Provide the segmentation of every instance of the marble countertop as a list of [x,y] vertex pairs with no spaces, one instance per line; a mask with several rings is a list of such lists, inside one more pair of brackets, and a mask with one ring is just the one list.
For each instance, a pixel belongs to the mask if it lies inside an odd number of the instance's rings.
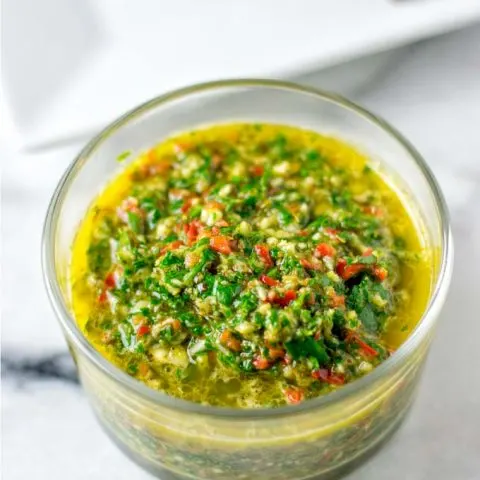
[[[476,26],[410,47],[383,72],[351,96],[398,127],[417,147],[431,165],[445,193],[451,214],[455,241],[455,265],[451,289],[443,311],[415,404],[405,423],[387,446],[348,478],[358,480],[386,479],[395,480],[475,480],[480,478],[480,377],[471,365],[480,366],[480,299],[478,283],[480,258],[480,27]],[[58,179],[83,142],[75,142],[48,150],[27,153],[16,152],[7,140],[0,147],[3,173],[2,198],[2,295],[2,478],[10,480],[37,479],[146,479],[150,477],[124,457],[108,440],[96,422],[80,387],[59,328],[44,293],[39,256],[41,231],[46,206]],[[297,79],[317,85],[320,77],[313,73]]]

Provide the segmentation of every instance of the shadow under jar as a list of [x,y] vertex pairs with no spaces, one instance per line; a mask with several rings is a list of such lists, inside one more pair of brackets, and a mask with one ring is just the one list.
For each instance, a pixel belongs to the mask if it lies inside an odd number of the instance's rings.
[[[338,96],[289,83],[263,80],[230,80],[192,86],[154,99],[129,112],[107,127],[83,149],[67,171],[56,189],[47,214],[43,242],[43,264],[46,287],[78,368],[81,381],[101,424],[117,445],[137,463],[162,478],[227,480],[233,478],[255,480],[333,478],[351,468],[388,438],[402,420],[413,398],[438,315],[446,295],[452,269],[453,247],[445,204],[436,182],[422,158],[402,136],[386,123],[358,106]],[[373,167],[384,173],[410,211],[427,249],[432,253],[432,281],[430,298],[422,318],[404,344],[373,372],[330,394],[298,404],[272,409],[233,409],[201,405],[171,397],[149,388],[112,365],[88,343],[76,323],[71,310],[68,280],[71,248],[79,224],[92,201],[106,183],[124,167],[115,160],[125,150],[140,152],[176,133],[211,124],[229,123],[235,121],[286,124],[341,138],[371,158]]]

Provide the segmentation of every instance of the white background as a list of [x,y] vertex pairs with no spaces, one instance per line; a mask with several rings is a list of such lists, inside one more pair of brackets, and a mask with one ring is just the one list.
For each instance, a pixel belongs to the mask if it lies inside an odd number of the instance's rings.
[[364,54],[386,49],[459,26],[480,17],[480,0],[210,0],[206,1],[190,0],[4,0],[3,5],[3,78],[7,111],[13,119],[23,145],[35,145],[98,128],[133,106],[170,89],[202,81],[227,77],[262,76],[290,74],[326,66]]

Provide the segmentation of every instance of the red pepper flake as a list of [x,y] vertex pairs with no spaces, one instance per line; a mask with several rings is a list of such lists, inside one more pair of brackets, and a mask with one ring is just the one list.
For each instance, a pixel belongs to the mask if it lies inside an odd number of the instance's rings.
[[331,296],[330,301],[330,306],[334,308],[340,307],[344,307],[345,305],[345,296],[343,295],[337,295],[335,294]]
[[185,244],[183,242],[179,240],[175,240],[162,248],[160,252],[160,255],[162,255],[166,253],[167,251],[171,251],[176,249]]
[[359,273],[363,271],[367,268],[364,264],[353,264],[351,265],[347,265],[344,270],[342,276],[343,280],[347,280],[355,276]]
[[291,404],[297,404],[304,400],[304,394],[303,390],[296,388],[290,387],[286,389],[285,390],[285,395],[288,403]]
[[219,253],[225,254],[229,254],[233,252],[232,251],[228,237],[217,235],[219,236],[215,236],[211,237],[210,242],[210,246],[211,248]]
[[369,247],[367,248],[363,251],[362,256],[367,257],[367,256],[371,256],[373,253],[373,248]]
[[314,270],[320,270],[322,267],[321,263],[314,263],[306,259],[300,259],[300,263],[305,269]]
[[367,356],[373,357],[378,356],[378,351],[376,350],[365,342],[361,340],[357,340],[357,342],[361,349],[363,353]]
[[137,336],[143,336],[149,333],[150,331],[150,326],[146,325],[142,325],[138,328],[137,332]]
[[270,300],[272,304],[273,303],[282,307],[285,307],[289,305],[292,301],[296,299],[296,292],[292,290],[287,290],[283,296],[282,297],[278,296],[275,292],[273,292],[274,294],[271,299],[269,297],[269,302]]
[[259,244],[254,247],[256,254],[260,257],[263,262],[265,266],[269,268],[274,266],[274,263],[271,257],[269,250],[267,246],[262,244]]
[[373,273],[376,278],[380,281],[384,281],[387,277],[388,275],[388,271],[383,267],[376,265],[373,268]]
[[115,274],[112,272],[111,272],[107,274],[107,275],[104,282],[107,289],[112,289],[116,287],[116,283]]
[[358,345],[363,353],[367,356],[371,356],[370,357],[379,355],[377,350],[376,350],[367,343],[361,339],[357,333],[353,331],[349,331],[346,336],[346,341],[354,343]]
[[268,369],[271,365],[270,361],[263,357],[259,356],[257,356],[252,362],[253,366],[258,370],[263,370]]
[[339,259],[337,263],[336,270],[337,274],[344,280],[347,280],[355,276],[362,271],[366,270],[367,266],[363,264],[355,264],[347,265],[346,259]]
[[352,331],[349,331],[346,337],[346,342],[351,342],[357,344],[360,348],[364,355],[371,357],[377,356],[379,352],[372,347],[367,343],[361,339],[357,333]]
[[322,368],[312,371],[312,377],[319,380],[323,381],[332,385],[342,385],[345,383],[345,379],[344,375],[338,374],[334,374],[327,369]]
[[227,330],[224,330],[220,336],[220,343],[231,350],[236,352],[240,352],[242,350],[241,343],[232,333],[232,332],[226,329]]
[[307,260],[302,258],[301,260],[300,258],[300,263],[303,267],[308,269],[312,269],[312,263]]
[[191,245],[196,241],[200,231],[202,227],[201,223],[197,220],[194,220],[188,224],[187,223],[184,227],[185,234],[186,233],[188,244]]
[[287,290],[283,298],[288,303],[296,299],[296,292],[292,290]]
[[270,347],[268,351],[268,355],[271,360],[275,360],[284,358],[285,356],[285,350],[279,347]]
[[105,290],[103,290],[99,295],[97,299],[98,302],[102,304],[107,302],[108,298],[107,294]]
[[261,282],[268,286],[273,287],[280,285],[278,284],[280,283],[276,280],[264,274],[261,274],[259,278]]
[[193,199],[194,198],[190,197],[185,199],[183,204],[181,208],[181,212],[185,214],[189,211],[192,205]]
[[251,171],[252,175],[258,177],[262,176],[264,173],[264,167],[261,165],[254,165],[253,167],[252,165]]
[[345,383],[345,379],[344,375],[340,374],[334,374],[330,373],[330,374],[327,381],[331,384],[334,385],[342,385]]
[[347,266],[347,263],[345,259],[341,258],[337,261],[336,270],[337,273],[341,278],[343,274],[346,266]]
[[326,369],[318,369],[312,371],[312,377],[319,380],[326,381],[329,375],[329,371]]
[[181,323],[178,319],[174,319],[171,323],[172,329],[175,331],[179,331],[181,328]]
[[314,254],[318,257],[332,257],[336,254],[336,249],[332,246],[326,243],[321,243],[316,246]]

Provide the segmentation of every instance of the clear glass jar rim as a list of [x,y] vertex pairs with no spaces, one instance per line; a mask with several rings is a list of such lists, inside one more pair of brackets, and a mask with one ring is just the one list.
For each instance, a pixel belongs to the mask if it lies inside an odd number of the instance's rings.
[[[384,120],[342,96],[315,88],[284,81],[261,79],[232,79],[202,83],[179,89],[154,98],[129,111],[111,123],[90,141],[80,152],[72,162],[57,185],[49,205],[44,225],[42,240],[42,265],[44,281],[51,304],[69,340],[99,368],[108,376],[147,400],[171,409],[217,417],[235,417],[241,419],[285,416],[317,409],[338,403],[385,376],[404,360],[431,330],[435,320],[435,305],[442,303],[448,288],[453,264],[453,244],[447,207],[443,195],[433,174],[423,158],[409,142],[393,127]],[[268,88],[308,95],[334,103],[357,114],[366,120],[374,123],[401,144],[409,154],[426,180],[434,197],[440,220],[440,227],[442,238],[442,247],[440,269],[428,304],[423,315],[414,331],[393,355],[367,375],[348,384],[338,390],[327,395],[308,400],[296,405],[289,405],[277,408],[239,409],[204,405],[172,397],[159,391],[153,390],[124,372],[105,359],[86,339],[78,327],[63,297],[55,268],[55,238],[60,209],[70,186],[83,165],[104,140],[129,122],[152,109],[188,96],[217,90],[238,88]]]

